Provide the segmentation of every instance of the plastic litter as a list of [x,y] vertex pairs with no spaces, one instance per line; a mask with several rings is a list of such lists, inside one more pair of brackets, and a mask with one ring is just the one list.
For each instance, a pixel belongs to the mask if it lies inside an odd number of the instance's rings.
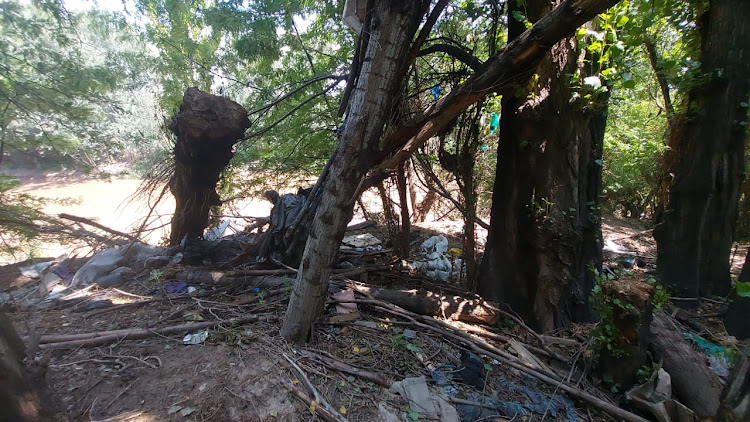
[[85,285],[89,285],[95,282],[101,277],[109,273],[116,268],[130,265],[138,261],[143,261],[151,256],[160,255],[165,254],[165,248],[136,242],[130,245],[115,249],[107,249],[96,254],[82,267],[76,272],[71,281],[71,286]]
[[55,262],[53,260],[48,262],[43,262],[24,267],[20,267],[20,271],[22,275],[29,278],[36,279],[41,278],[41,276],[44,272],[46,270]]
[[195,345],[203,343],[207,339],[208,335],[208,330],[201,330],[200,332],[185,335],[183,338],[183,344],[188,345]]
[[371,234],[367,233],[362,233],[360,234],[350,235],[343,238],[342,241],[343,244],[356,248],[361,248],[374,247],[381,244],[382,242],[381,240]]
[[499,116],[496,112],[492,112],[490,115],[490,124],[489,131],[492,135],[493,134],[495,133],[499,125]]
[[459,416],[457,411],[442,395],[434,393],[429,389],[424,376],[408,378],[393,383],[389,389],[389,392],[396,393],[407,399],[411,410],[419,413],[420,419],[433,420],[438,420],[442,422],[453,422],[459,420]]
[[484,388],[485,378],[484,364],[480,357],[473,353],[468,351],[462,350],[461,355],[462,368],[455,373],[457,380],[464,383],[475,387],[481,390]]
[[336,313],[340,315],[345,315],[357,311],[357,305],[354,301],[354,291],[351,289],[345,289],[347,290],[339,291],[332,296],[338,301],[345,301],[349,300],[353,302],[345,302],[336,304]]
[[448,240],[444,236],[440,235],[431,237],[423,242],[421,246],[421,252],[425,259],[407,265],[408,268],[415,270],[424,272],[427,277],[437,281],[448,282],[453,277],[457,279],[460,271],[462,263],[460,259],[451,260],[446,255],[448,248]]
[[61,277],[53,271],[44,276],[40,284],[37,292],[40,297],[46,296],[55,286],[59,284],[63,281]]
[[610,239],[606,239],[604,243],[603,249],[605,252],[609,252],[617,254],[635,255],[635,253],[626,248]]
[[[164,256],[154,256],[146,259],[143,264],[144,268],[149,269],[159,269],[164,267],[168,265],[171,261],[170,257]],[[181,254],[180,257],[181,259]]]
[[406,338],[410,339],[414,339],[417,337],[417,333],[413,330],[409,329],[404,329],[403,333]]
[[187,292],[188,286],[186,282],[184,281],[171,280],[164,283],[163,285],[164,291],[168,294],[178,294]]
[[435,82],[435,83],[431,89],[430,90],[433,97],[433,100],[437,100],[439,98],[441,91],[441,87],[439,83],[437,82]]
[[633,388],[626,393],[625,398],[636,407],[652,414],[658,422],[691,422],[695,420],[695,414],[688,408],[676,400],[672,399],[672,393],[671,376],[662,367],[657,371],[655,371],[647,382]]
[[714,373],[723,379],[727,378],[729,374],[729,369],[731,366],[732,354],[733,350],[708,341],[702,337],[685,331],[684,336],[690,340],[708,357],[709,367]]
[[128,267],[119,267],[106,276],[101,277],[96,280],[96,282],[100,287],[105,288],[112,287],[120,284],[125,281],[129,278],[134,278],[136,275],[134,271]]
[[224,220],[217,226],[206,231],[205,236],[204,234],[204,239],[208,241],[213,241],[217,240],[221,238],[231,222],[228,220]]
[[91,259],[78,270],[72,279],[71,286],[86,285],[92,284],[101,276],[108,273],[118,267],[125,260],[120,249],[108,249],[94,255]]

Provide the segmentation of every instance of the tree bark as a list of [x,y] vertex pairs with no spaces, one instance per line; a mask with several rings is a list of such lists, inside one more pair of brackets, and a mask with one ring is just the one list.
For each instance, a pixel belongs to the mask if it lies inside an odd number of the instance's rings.
[[5,314],[0,311],[0,410],[0,421],[33,422],[59,420],[48,394],[44,371],[41,367],[32,368],[26,367],[23,362],[26,353],[25,346]]
[[216,190],[220,175],[233,156],[233,145],[241,139],[245,131],[250,125],[246,110],[236,103],[226,98],[205,93],[196,88],[190,88],[185,92],[179,113],[173,117],[170,128],[177,137],[174,149],[175,165],[174,174],[169,183],[170,189],[176,200],[176,207],[172,222],[170,244],[178,244],[187,233],[202,237],[204,230],[207,226],[210,206],[221,205],[221,200]]
[[330,275],[346,225],[351,218],[360,183],[374,163],[379,149],[379,141],[407,70],[406,59],[424,10],[421,2],[380,1],[370,12],[368,32],[372,41],[367,46],[357,84],[352,94],[347,122],[343,130],[338,148],[339,159],[332,164],[312,226],[282,329],[280,334],[287,340],[300,343],[307,340],[314,320],[322,314]]
[[652,347],[658,360],[662,361],[664,369],[671,375],[673,390],[678,399],[684,404],[696,412],[699,418],[714,417],[719,408],[722,386],[717,376],[706,365],[704,356],[693,348],[685,338],[681,330],[676,327],[672,318],[663,313],[654,317],[651,326]]
[[729,259],[736,220],[741,185],[744,177],[744,141],[747,131],[748,102],[750,65],[750,27],[747,23],[750,18],[750,2],[736,2],[728,0],[712,0],[701,27],[701,70],[708,80],[692,87],[688,93],[686,114],[677,127],[676,165],[670,170],[674,175],[670,193],[669,204],[662,223],[655,228],[654,235],[657,242],[657,266],[662,281],[671,288],[675,296],[693,299],[713,294],[726,295],[731,288]]
[[[479,279],[478,292],[485,297],[507,303],[531,326],[542,332],[577,321],[588,321],[594,316],[587,298],[595,280],[590,266],[600,269],[602,260],[600,217],[598,206],[601,187],[601,164],[604,129],[606,121],[606,94],[597,103],[587,104],[581,99],[571,103],[573,91],[566,76],[577,72],[579,52],[574,36],[556,43],[535,71],[539,76],[536,85],[531,87],[530,96],[509,93],[504,96],[499,130],[500,138],[489,235]],[[525,3],[528,18],[534,19],[546,13],[544,0]],[[510,1],[511,36],[517,24],[512,14],[517,5]]]
[[410,246],[409,243],[409,235],[411,226],[410,221],[410,215],[407,194],[407,184],[405,164],[401,163],[398,168],[397,173],[397,186],[399,195],[400,209],[400,224],[398,234],[399,255],[401,259],[408,259]]

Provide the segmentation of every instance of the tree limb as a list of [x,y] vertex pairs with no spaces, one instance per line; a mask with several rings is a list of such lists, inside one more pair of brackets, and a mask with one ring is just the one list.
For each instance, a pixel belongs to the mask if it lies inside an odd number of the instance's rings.
[[438,52],[444,53],[464,63],[476,72],[480,71],[483,65],[482,61],[465,50],[456,46],[445,44],[434,44],[419,51],[418,56],[423,56]]
[[485,63],[480,71],[474,74],[448,94],[435,102],[421,117],[396,129],[394,133],[385,140],[379,160],[378,169],[388,168],[393,169],[401,162],[405,160],[425,142],[472,104],[480,100],[490,93],[504,90],[516,84],[526,83],[542,59],[556,42],[573,33],[580,26],[608,8],[616,4],[620,0],[566,0],[528,29]]

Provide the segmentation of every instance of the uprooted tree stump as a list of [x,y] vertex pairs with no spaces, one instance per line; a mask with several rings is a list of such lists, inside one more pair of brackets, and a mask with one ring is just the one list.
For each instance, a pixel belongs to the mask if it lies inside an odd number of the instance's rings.
[[173,117],[170,128],[177,138],[174,149],[175,166],[174,173],[169,183],[170,189],[176,200],[175,214],[172,219],[170,243],[177,244],[187,234],[201,236],[208,223],[209,211],[211,206],[221,205],[221,200],[215,189],[221,174],[233,156],[233,147],[243,136],[245,131],[250,125],[247,111],[239,104],[227,98],[216,96],[203,92],[196,88],[190,88],[185,92],[179,113]]
[[603,348],[599,360],[599,366],[600,372],[614,383],[626,388],[631,386],[635,383],[637,376],[637,371],[648,362],[648,350],[650,335],[650,328],[653,316],[653,301],[654,287],[646,282],[629,280],[625,281],[616,280],[606,285],[603,289],[603,294],[610,298],[611,306],[611,321],[602,321],[602,324],[613,324],[613,331],[612,348]]

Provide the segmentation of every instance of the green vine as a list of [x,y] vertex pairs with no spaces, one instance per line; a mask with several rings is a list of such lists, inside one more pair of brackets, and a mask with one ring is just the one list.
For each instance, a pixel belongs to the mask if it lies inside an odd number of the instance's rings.
[[613,357],[623,357],[628,354],[621,346],[623,340],[621,335],[615,325],[614,317],[617,310],[628,311],[634,309],[632,304],[624,302],[618,298],[610,296],[608,293],[614,290],[612,287],[614,276],[613,274],[602,275],[592,263],[589,267],[595,277],[595,284],[591,292],[590,299],[594,308],[600,316],[601,320],[594,329],[591,334],[595,341],[593,346],[596,351],[600,352],[606,349]]

